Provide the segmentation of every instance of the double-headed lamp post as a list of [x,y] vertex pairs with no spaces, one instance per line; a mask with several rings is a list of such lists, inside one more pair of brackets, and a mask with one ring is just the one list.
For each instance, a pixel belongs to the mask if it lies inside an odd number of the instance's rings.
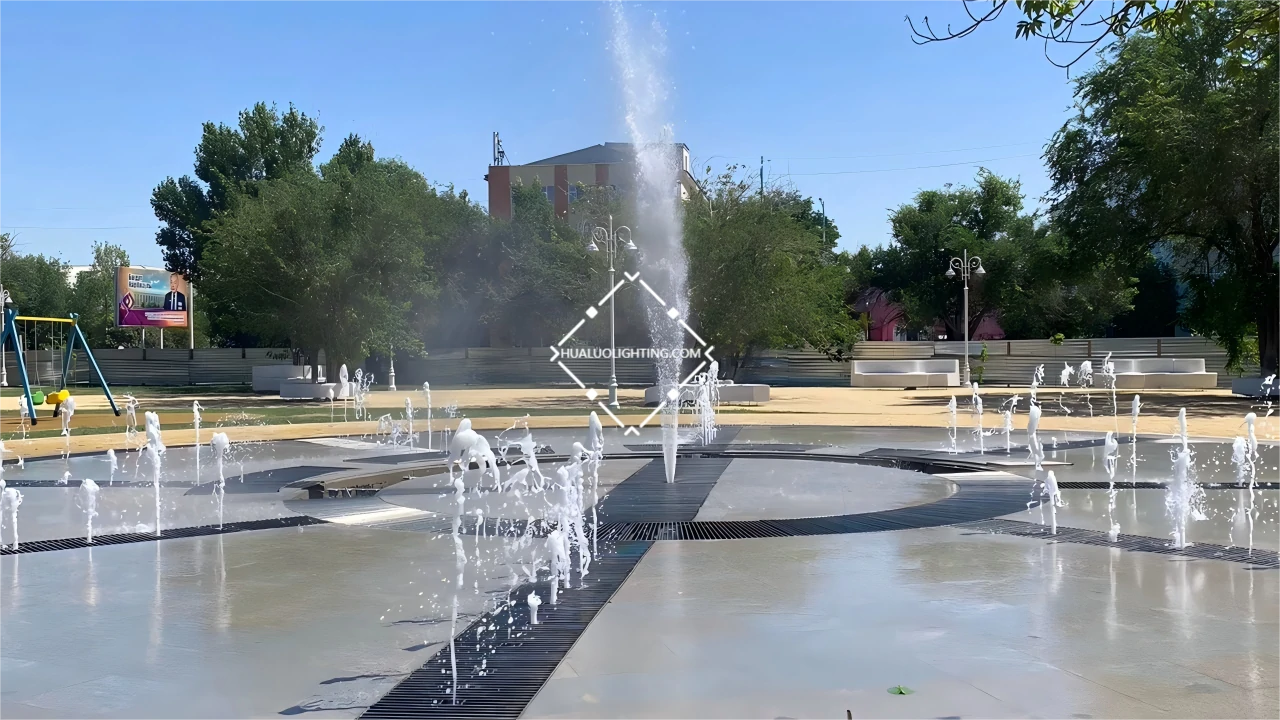
[[964,337],[964,383],[967,387],[971,382],[970,375],[969,342],[969,316],[968,303],[970,274],[980,275],[986,274],[979,256],[969,257],[966,249],[961,257],[954,257],[950,260],[949,267],[945,274],[946,278],[954,278],[958,270],[963,282],[963,315]]
[[615,293],[615,259],[620,249],[631,250],[638,249],[631,239],[631,229],[626,226],[613,227],[613,216],[609,216],[609,227],[594,227],[591,240],[586,248],[590,251],[600,251],[602,243],[609,262],[610,346],[610,356],[611,372],[608,404],[612,407],[619,407],[617,396],[618,385],[616,376]]

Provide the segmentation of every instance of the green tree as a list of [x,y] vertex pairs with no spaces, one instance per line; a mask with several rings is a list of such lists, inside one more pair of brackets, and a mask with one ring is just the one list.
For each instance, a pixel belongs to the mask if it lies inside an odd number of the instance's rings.
[[425,256],[430,240],[420,212],[433,190],[420,175],[399,161],[372,159],[371,149],[352,136],[320,173],[300,171],[257,182],[257,192],[238,201],[233,212],[224,213],[214,225],[206,256],[206,278],[202,294],[209,308],[230,325],[272,341],[292,344],[314,360],[324,349],[329,377],[335,377],[338,364],[357,365],[371,353],[420,350],[435,286]]
[[1110,50],[1101,66],[1076,81],[1079,113],[1056,134],[1046,154],[1053,184],[1051,194],[1053,219],[1072,239],[1074,254],[1083,262],[1109,262],[1125,268],[1139,268],[1156,246],[1170,250],[1176,272],[1186,281],[1191,295],[1182,319],[1187,328],[1218,340],[1237,361],[1249,335],[1256,332],[1263,374],[1275,372],[1280,361],[1280,274],[1275,261],[1279,234],[1277,200],[1280,159],[1276,50],[1273,34],[1255,62],[1231,72],[1229,60],[1242,22],[1256,9],[1254,4],[1240,3],[1197,9],[1192,22],[1160,33],[1133,35]]
[[774,189],[760,197],[732,169],[705,184],[708,197],[691,199],[685,206],[684,243],[689,262],[688,282],[691,307],[701,335],[718,350],[734,374],[751,352],[759,348],[814,347],[837,357],[853,342],[856,330],[844,302],[845,267],[822,240],[811,219],[811,203],[788,192]]
[[[1128,0],[1095,4],[1094,0],[1014,0],[1013,5],[1022,16],[1015,25],[1015,37],[1044,41],[1046,59],[1058,67],[1069,68],[1097,48],[1104,47],[1112,40],[1125,38],[1140,32],[1180,33],[1197,23],[1197,15],[1225,5],[1211,0]],[[1231,14],[1226,45],[1225,70],[1234,73],[1254,64],[1274,47],[1274,40],[1280,32],[1280,5],[1272,0],[1233,2],[1237,9]],[[919,26],[907,16],[914,43],[925,44],[961,38],[974,32],[982,25],[996,21],[1010,6],[1009,0],[993,0],[989,10],[975,14],[967,0],[962,4],[968,20],[956,31],[948,22],[943,32],[936,31],[926,15]],[[1058,59],[1052,55],[1051,48],[1065,50]]]
[[1020,184],[981,170],[974,185],[919,192],[912,204],[902,206],[890,215],[893,242],[867,257],[857,274],[864,285],[887,292],[891,301],[901,306],[907,328],[926,332],[940,321],[951,338],[963,337],[962,312],[963,291],[961,281],[944,277],[953,257],[980,257],[986,274],[971,276],[968,320],[971,337],[985,316],[997,317],[1008,337],[1043,337],[1054,332],[1092,334],[1104,329],[1112,316],[1129,308],[1132,293],[1126,276],[1113,266],[1067,263],[1068,248],[1062,235],[1032,214],[1024,214]]
[[[0,286],[9,293],[14,306],[25,316],[64,318],[68,316],[70,290],[67,278],[67,265],[57,258],[36,254],[19,254],[15,248],[12,234],[0,234]],[[61,346],[57,340],[61,330],[53,328],[51,323],[35,322],[19,328],[19,332],[25,332],[27,347],[47,349]]]
[[70,293],[70,309],[79,315],[79,326],[90,346],[94,348],[123,346],[134,347],[139,343],[140,332],[136,329],[116,327],[116,283],[117,267],[130,265],[128,253],[121,247],[110,243],[98,242],[93,245],[94,260],[92,266],[78,274]]
[[280,178],[294,172],[311,170],[313,159],[319,150],[322,129],[315,120],[291,106],[282,116],[273,104],[259,103],[239,114],[238,128],[210,122],[204,124],[201,139],[195,150],[194,178],[185,175],[178,179],[168,178],[154,189],[151,202],[155,214],[163,225],[157,232],[156,241],[161,247],[166,267],[198,282],[202,277],[203,253],[212,231],[210,223],[231,208],[241,194],[253,196],[263,182]]

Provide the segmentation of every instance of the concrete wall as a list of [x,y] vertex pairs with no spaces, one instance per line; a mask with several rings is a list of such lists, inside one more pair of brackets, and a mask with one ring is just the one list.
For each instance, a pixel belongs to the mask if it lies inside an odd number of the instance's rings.
[[[1084,359],[1092,359],[1097,374],[1108,351],[1114,359],[1152,357],[1204,358],[1207,371],[1218,373],[1217,387],[1229,388],[1232,377],[1225,371],[1226,353],[1210,340],[1200,337],[1069,340],[1055,346],[1046,340],[988,341],[986,361],[979,360],[982,342],[970,343],[971,366],[976,380],[981,366],[983,385],[1027,386],[1036,365],[1044,363],[1047,383],[1054,383],[1065,362],[1077,367]],[[286,349],[96,350],[94,354],[111,385],[250,384],[254,365],[287,364],[289,353]],[[573,387],[571,379],[552,361],[549,348],[474,348],[431,351],[427,358],[397,361],[397,386],[404,388],[430,381],[435,386],[496,385]],[[740,383],[763,383],[778,386],[849,386],[850,362],[832,362],[819,352],[804,350],[762,350],[748,358],[735,380]],[[853,359],[926,359],[934,357],[962,358],[963,344],[958,342],[866,342],[855,345]],[[602,359],[577,359],[564,362],[588,386],[606,388],[609,376],[609,361]],[[618,360],[617,377],[622,385],[650,385],[656,381],[651,361]],[[28,367],[34,383],[38,372],[48,385],[56,381],[62,362],[49,351],[27,352]],[[74,364],[74,378],[77,383],[93,383],[92,372],[82,353]],[[18,384],[14,355],[8,351],[5,358],[11,386]],[[387,383],[386,368],[372,367],[378,385]]]
[[[260,348],[164,349],[145,349],[100,349],[94,351],[94,356],[109,384],[167,386],[196,385],[249,385],[252,381],[252,366],[291,363],[289,350]],[[24,356],[32,384],[54,385],[61,376],[62,356],[54,351],[27,351]],[[83,351],[78,351],[72,365],[72,382],[79,384],[97,384],[97,379]],[[5,365],[10,387],[20,386],[16,362],[12,351],[5,351]],[[275,354],[285,359],[269,357]]]

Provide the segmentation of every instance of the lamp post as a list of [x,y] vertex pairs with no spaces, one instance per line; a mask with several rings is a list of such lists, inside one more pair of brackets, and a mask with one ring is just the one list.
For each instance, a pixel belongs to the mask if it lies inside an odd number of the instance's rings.
[[969,317],[968,303],[969,293],[969,281],[971,273],[980,276],[986,274],[980,257],[976,256],[969,258],[966,248],[961,257],[955,257],[951,258],[948,269],[944,275],[948,278],[955,278],[957,269],[963,281],[963,315],[964,337],[964,383],[967,387],[971,383],[970,374],[969,343],[969,329],[968,325]]
[[592,237],[587,247],[589,251],[601,251],[599,244],[603,244],[609,262],[610,312],[610,356],[611,374],[609,388],[609,406],[618,408],[617,391],[618,385],[616,375],[615,295],[612,291],[615,285],[615,260],[619,249],[632,250],[638,249],[631,239],[631,229],[626,226],[614,227],[611,214],[608,227],[595,227],[592,232]]

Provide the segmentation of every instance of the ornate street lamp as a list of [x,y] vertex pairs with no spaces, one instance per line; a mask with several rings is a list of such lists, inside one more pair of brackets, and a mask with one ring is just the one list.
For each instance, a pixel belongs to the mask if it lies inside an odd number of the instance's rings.
[[[629,250],[638,250],[631,238],[631,229],[626,226],[613,227],[613,216],[609,215],[609,227],[595,227],[592,231],[591,239],[587,247],[588,251],[600,251],[602,244],[607,255],[609,266],[609,289],[615,288],[615,259],[620,249]],[[609,406],[618,408],[617,391],[618,385],[616,375],[615,293],[611,292],[609,301],[610,305],[610,352],[611,375],[609,387]]]
[[969,345],[969,312],[968,308],[969,288],[969,281],[971,274],[980,276],[986,274],[980,257],[976,256],[970,258],[965,249],[961,257],[954,257],[950,260],[949,267],[945,274],[946,278],[954,278],[958,270],[963,280],[963,315],[964,337],[964,383],[967,387],[971,383],[970,374]]

